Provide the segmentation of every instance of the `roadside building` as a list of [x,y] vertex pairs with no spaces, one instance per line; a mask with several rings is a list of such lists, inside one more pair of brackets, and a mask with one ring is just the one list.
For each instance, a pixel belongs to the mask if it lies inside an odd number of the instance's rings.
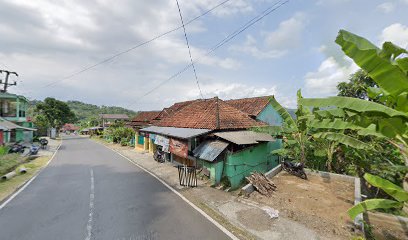
[[[171,107],[166,109],[167,115],[153,125],[139,130],[148,142],[143,148],[152,152],[159,146],[166,154],[166,159],[176,164],[181,164],[192,166],[202,167],[212,180],[214,184],[218,184],[222,177],[226,177],[234,188],[238,187],[245,177],[253,171],[265,172],[278,164],[278,157],[270,155],[271,151],[281,147],[280,143],[267,134],[258,133],[248,130],[254,127],[267,126],[268,124],[252,116],[248,113],[234,107],[226,101],[216,98],[201,100],[196,100],[174,106],[183,106],[177,111],[172,111]],[[268,102],[255,114],[263,116],[262,111],[268,111]]]
[[156,121],[158,121],[159,114],[163,111],[140,111],[133,119],[126,124],[129,127],[133,128],[135,131],[135,148],[141,150],[145,148],[145,138],[144,133],[139,133],[139,130],[145,127],[150,126]]
[[269,99],[275,96],[260,96],[262,97],[257,97],[237,99],[226,100],[225,102],[237,109],[238,109],[248,114],[252,118],[257,120],[262,121],[272,126],[282,126],[283,120],[279,113],[273,108],[271,104],[269,104]]
[[99,114],[99,116],[102,122],[102,126],[103,128],[108,127],[113,123],[117,121],[125,121],[125,122],[129,120],[129,117],[125,114]]
[[13,126],[7,123],[4,123],[9,126],[8,130],[4,132],[4,139],[6,143],[9,142],[20,141],[31,142],[33,138],[33,133],[35,130],[32,123],[31,118],[27,117],[28,101],[24,96],[9,93],[5,92],[0,92],[0,116],[2,122],[9,122],[14,124]]
[[3,142],[4,144],[16,142],[25,142],[27,143],[32,142],[33,136],[33,132],[37,130],[35,129],[21,126],[9,121],[5,120],[4,118],[0,118],[0,128],[3,129]]
[[80,129],[77,125],[76,127],[75,125],[70,123],[66,123],[66,125],[65,123],[61,129],[61,131],[68,134],[73,133],[79,130]]

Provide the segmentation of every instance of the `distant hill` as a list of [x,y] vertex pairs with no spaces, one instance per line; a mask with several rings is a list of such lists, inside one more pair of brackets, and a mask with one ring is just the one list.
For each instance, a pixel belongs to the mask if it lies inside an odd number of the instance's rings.
[[[66,102],[70,108],[76,115],[79,121],[92,118],[98,118],[100,113],[101,114],[126,114],[130,117],[134,117],[137,113],[134,111],[120,107],[114,106],[99,106],[78,101],[68,101]],[[36,100],[30,101],[28,114],[32,113],[35,106],[37,104],[42,101]]]

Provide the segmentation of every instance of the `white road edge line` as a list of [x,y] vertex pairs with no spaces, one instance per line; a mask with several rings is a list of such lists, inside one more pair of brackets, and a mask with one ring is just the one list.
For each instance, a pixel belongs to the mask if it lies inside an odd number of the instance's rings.
[[90,169],[91,183],[90,201],[89,204],[89,217],[87,225],[87,238],[86,236],[85,240],[90,240],[92,236],[93,215],[94,213],[94,200],[95,196],[94,185],[94,177],[93,170],[92,168]]
[[62,140],[61,138],[61,143],[57,146],[56,151],[55,151],[50,159],[42,169],[40,169],[40,171],[24,184],[23,185],[19,190],[12,195],[1,205],[0,206],[0,210],[1,210],[11,201],[20,193],[42,172],[50,163],[54,158],[55,156],[62,144]]
[[115,150],[110,148],[103,144],[96,141],[93,141],[107,148],[116,153],[127,160],[131,163],[142,169],[144,171],[148,173],[159,181],[182,199],[207,219],[227,235],[233,240],[239,240],[239,238],[237,237],[223,226],[216,221],[207,214],[201,209],[195,205],[176,190],[165,182],[165,181],[160,178],[150,171],[139,164],[133,161],[119,152]]

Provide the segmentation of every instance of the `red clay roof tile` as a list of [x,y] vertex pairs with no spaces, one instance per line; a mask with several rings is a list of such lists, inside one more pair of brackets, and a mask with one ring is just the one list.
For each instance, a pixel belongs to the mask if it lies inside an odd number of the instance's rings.
[[250,98],[236,99],[226,100],[225,102],[238,109],[252,116],[257,116],[266,106],[269,102],[269,100],[271,96],[262,96],[260,97],[254,97]]
[[[213,130],[218,129],[245,129],[256,126],[265,125],[265,123],[259,122],[249,117],[248,114],[241,111],[221,100],[216,98],[211,98],[213,99],[197,100],[191,101],[180,109],[169,116],[164,118],[156,123],[157,126],[170,127],[188,128],[209,129]],[[217,126],[217,115],[219,115],[219,126]]]

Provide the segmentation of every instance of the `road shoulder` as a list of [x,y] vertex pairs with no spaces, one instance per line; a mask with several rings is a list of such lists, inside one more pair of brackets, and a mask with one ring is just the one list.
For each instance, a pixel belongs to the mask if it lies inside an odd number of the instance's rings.
[[24,163],[20,165],[15,168],[16,171],[23,167],[27,169],[27,172],[23,174],[19,173],[14,177],[8,180],[0,180],[0,210],[7,205],[8,202],[12,200],[15,196],[31,183],[40,173],[51,161],[53,159],[61,144],[61,140],[50,141],[51,144],[48,146],[46,150],[40,150],[40,154],[34,159],[28,162]]

